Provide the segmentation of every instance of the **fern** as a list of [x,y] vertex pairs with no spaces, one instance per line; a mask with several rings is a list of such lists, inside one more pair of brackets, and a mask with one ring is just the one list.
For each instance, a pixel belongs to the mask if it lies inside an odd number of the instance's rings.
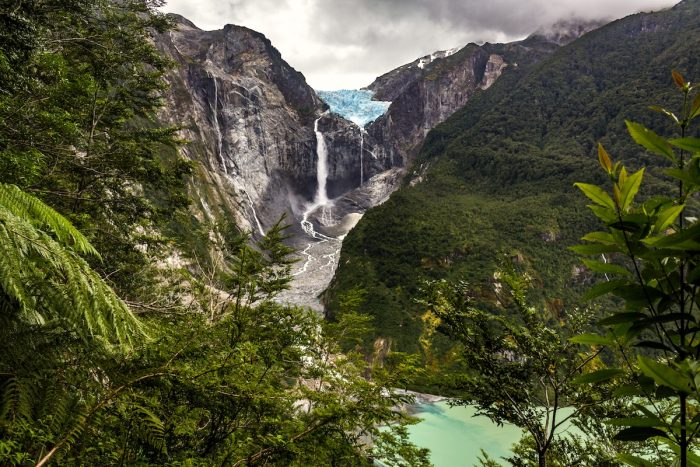
[[78,253],[98,255],[87,239],[64,217],[36,198],[23,192],[14,185],[0,184],[0,292],[0,309],[5,313],[14,308],[18,318],[31,325],[43,325],[49,322],[57,322],[76,333],[84,340],[95,339],[103,341],[105,345],[132,345],[135,339],[145,336],[145,328],[114,292]]
[[165,431],[165,427],[162,421],[149,409],[138,404],[136,407],[132,408],[133,418],[135,429],[135,434],[140,441],[151,447],[160,453],[166,453]]

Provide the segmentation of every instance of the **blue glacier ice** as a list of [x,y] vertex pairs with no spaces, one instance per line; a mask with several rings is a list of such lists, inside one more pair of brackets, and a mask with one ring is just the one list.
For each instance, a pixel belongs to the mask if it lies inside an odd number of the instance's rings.
[[372,100],[373,92],[369,90],[336,90],[334,91],[317,91],[317,93],[330,107],[331,111],[351,121],[362,128],[385,113],[392,102],[376,101]]

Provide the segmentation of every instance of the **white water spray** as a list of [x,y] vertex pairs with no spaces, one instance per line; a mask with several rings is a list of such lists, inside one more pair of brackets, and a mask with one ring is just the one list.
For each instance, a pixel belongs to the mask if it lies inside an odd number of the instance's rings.
[[[320,208],[322,209],[321,220],[324,222],[330,223],[332,215],[331,207],[327,192],[328,160],[328,152],[324,136],[319,129],[319,121],[329,112],[324,112],[314,123],[314,132],[316,136],[317,144],[316,150],[317,156],[317,189],[313,203],[307,206],[300,224],[304,232],[310,237],[320,241],[309,243],[305,249],[300,253],[307,258],[300,270],[293,275],[297,276],[306,272],[310,264],[316,258],[309,252],[313,247],[319,244],[338,240],[315,231],[314,225],[309,219],[310,214]],[[333,258],[328,258],[330,264]]]
[[317,206],[323,206],[328,202],[327,187],[328,165],[328,153],[327,148],[323,134],[318,128],[319,122],[328,112],[324,112],[314,123],[314,130],[317,141],[317,185],[318,183],[317,191],[314,202]]

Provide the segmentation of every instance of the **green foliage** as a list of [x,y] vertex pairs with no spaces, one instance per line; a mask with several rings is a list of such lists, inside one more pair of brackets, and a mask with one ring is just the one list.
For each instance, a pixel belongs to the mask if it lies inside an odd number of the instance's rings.
[[77,253],[98,254],[86,238],[64,218],[42,202],[13,185],[0,184],[0,308],[4,325],[11,326],[14,321],[20,320],[26,325],[33,326],[56,325],[74,331],[82,340],[103,339],[106,344],[130,344],[132,340],[143,335],[144,328],[111,289],[89,266]]
[[[658,127],[665,116],[645,110],[648,96],[654,95],[666,107],[674,96],[666,91],[669,78],[663,71],[674,67],[694,75],[700,74],[700,64],[688,51],[688,44],[697,41],[700,22],[697,2],[684,2],[671,10],[625,18],[596,30],[548,56],[529,61],[506,46],[493,45],[492,51],[519,65],[507,67],[491,88],[474,96],[465,107],[429,133],[408,178],[421,176],[422,182],[405,185],[385,203],[367,212],[345,241],[337,274],[326,297],[332,312],[338,308],[337,297],[358,284],[367,291],[367,305],[363,311],[373,316],[378,336],[392,340],[398,350],[415,351],[422,331],[421,309],[414,303],[423,280],[469,281],[480,308],[490,308],[493,301],[490,284],[501,251],[520,257],[536,271],[531,299],[539,306],[555,302],[574,305],[593,279],[592,274],[578,265],[579,260],[566,248],[576,243],[581,232],[594,230],[595,220],[571,185],[576,181],[599,185],[605,178],[597,172],[597,141],[602,141],[621,161],[634,166],[646,165],[644,189],[651,193],[669,188],[660,168],[665,162],[637,150],[633,141],[615,137],[625,130],[625,119],[632,118],[648,126]],[[447,354],[451,346],[443,341],[437,345]]]
[[57,448],[74,444],[82,434],[88,417],[83,391],[91,398],[104,373],[96,360],[118,358],[144,341],[145,327],[78,253],[99,256],[86,238],[58,213],[34,197],[23,192],[14,185],[0,184],[0,432],[5,440],[0,461],[14,465],[32,459],[30,445],[56,442],[54,436],[65,433]]
[[[372,465],[372,458],[384,458],[389,465],[429,465],[427,452],[409,444],[404,426],[412,420],[396,408],[411,401],[386,389],[402,384],[414,369],[412,360],[400,354],[383,355],[382,365],[370,366],[359,352],[342,353],[340,345],[351,348],[370,327],[364,318],[349,314],[330,327],[309,310],[283,306],[271,300],[290,283],[291,258],[283,218],[256,242],[233,227],[210,228],[187,215],[186,185],[194,166],[180,157],[174,128],[163,128],[156,119],[168,63],[154,49],[151,33],[168,28],[158,0],[49,0],[38,2],[8,0],[0,8],[0,459],[1,465],[305,465]],[[171,239],[194,262],[188,270],[162,269],[162,253],[171,253]],[[212,251],[209,234],[222,242]]]
[[527,305],[526,293],[532,279],[524,272],[507,263],[494,275],[497,298],[502,308],[498,314],[482,310],[475,306],[468,287],[464,284],[450,286],[444,281],[433,283],[428,290],[425,305],[442,321],[442,330],[461,344],[460,356],[465,372],[454,379],[458,403],[475,405],[479,412],[498,424],[511,423],[523,429],[530,436],[541,467],[546,464],[549,451],[555,443],[562,444],[561,434],[567,425],[603,401],[609,388],[608,384],[601,384],[596,391],[581,387],[580,383],[601,383],[616,377],[618,373],[606,374],[588,372],[600,365],[599,350],[583,352],[579,346],[566,338],[589,327],[592,314],[584,310],[551,314]]
[[187,205],[184,182],[192,166],[172,152],[177,142],[174,128],[163,128],[155,118],[164,84],[162,77],[168,64],[157,52],[151,40],[151,33],[167,26],[164,17],[154,9],[160,1],[87,1],[83,0],[32,2],[8,0],[3,5],[0,22],[8,25],[0,38],[8,72],[0,72],[0,182],[12,183],[37,195],[76,225],[105,257],[103,263],[90,260],[93,267],[110,278],[113,285],[135,294],[139,285],[146,287],[145,249],[152,255],[164,241],[158,230],[175,210]]
[[[617,265],[614,269],[593,268],[606,274],[606,281],[596,286],[589,296],[612,294],[624,302],[624,312],[609,313],[600,323],[605,329],[605,335],[597,343],[593,337],[575,338],[577,342],[600,344],[619,349],[625,369],[633,383],[628,390],[617,394],[621,397],[635,396],[640,399],[637,416],[608,421],[613,426],[627,427],[617,433],[616,439],[624,441],[643,441],[654,438],[668,444],[680,465],[695,465],[698,461],[692,452],[700,426],[696,416],[700,394],[697,386],[700,367],[700,343],[697,338],[698,326],[697,282],[700,265],[699,225],[693,216],[697,210],[697,199],[694,195],[700,188],[699,168],[700,150],[687,135],[695,118],[698,99],[694,94],[694,86],[675,71],[673,77],[683,96],[681,110],[677,114],[660,107],[651,108],[671,118],[681,137],[668,140],[638,123],[626,122],[631,138],[648,151],[665,159],[672,167],[664,172],[677,185],[671,194],[641,201],[636,199],[645,169],[630,175],[623,164],[614,164],[604,147],[599,146],[599,160],[612,186],[611,195],[597,186],[576,184],[595,203],[590,207],[608,231],[584,237],[590,243],[576,250],[584,254],[597,254],[589,246],[603,247]],[[635,459],[623,458],[631,465],[640,464]],[[616,374],[624,369],[609,369]]]

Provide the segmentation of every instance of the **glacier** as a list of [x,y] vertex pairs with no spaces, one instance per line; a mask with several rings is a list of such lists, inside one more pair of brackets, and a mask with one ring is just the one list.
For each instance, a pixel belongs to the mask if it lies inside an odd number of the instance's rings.
[[390,106],[391,102],[378,101],[372,100],[373,92],[369,90],[357,90],[343,89],[345,90],[323,91],[317,91],[318,96],[329,105],[331,111],[362,127],[375,120],[386,112]]

